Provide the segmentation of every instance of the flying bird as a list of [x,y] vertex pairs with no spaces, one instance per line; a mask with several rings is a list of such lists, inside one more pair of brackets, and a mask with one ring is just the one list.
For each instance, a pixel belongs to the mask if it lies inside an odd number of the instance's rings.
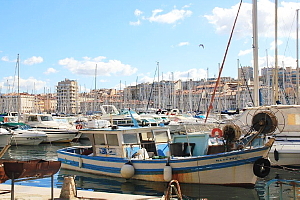
[[204,45],[203,44],[199,44],[199,48],[200,47],[202,46],[204,50]]

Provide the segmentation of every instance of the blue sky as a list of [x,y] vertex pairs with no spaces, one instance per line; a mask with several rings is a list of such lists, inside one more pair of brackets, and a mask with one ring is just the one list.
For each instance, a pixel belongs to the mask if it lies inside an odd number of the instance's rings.
[[[192,0],[188,1],[176,0],[165,0],[159,1],[147,0],[114,0],[110,1],[90,0],[9,0],[0,0],[0,60],[1,74],[0,79],[1,93],[17,91],[16,55],[20,54],[20,91],[32,93],[55,92],[55,85],[66,78],[78,81],[81,93],[95,88],[95,74],[97,88],[118,88],[144,82],[151,82],[158,79],[157,62],[159,63],[159,80],[186,80],[190,79],[197,80],[207,77],[207,67],[209,77],[214,77],[218,75],[218,67],[222,62],[229,37],[240,0]],[[252,66],[252,0],[248,0],[243,3],[224,67],[222,76],[237,77],[237,59],[244,66]],[[279,65],[296,67],[296,9],[300,8],[300,1],[278,1],[278,57]],[[274,0],[258,0],[259,67],[274,66]]]

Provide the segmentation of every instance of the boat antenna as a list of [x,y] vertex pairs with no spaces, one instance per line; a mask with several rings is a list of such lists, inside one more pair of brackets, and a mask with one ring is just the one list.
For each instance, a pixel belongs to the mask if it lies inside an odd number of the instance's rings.
[[240,10],[242,2],[242,0],[241,0],[239,6],[238,10],[233,26],[226,49],[225,54],[223,59],[222,64],[220,68],[218,76],[211,99],[210,104],[208,108],[205,120],[205,124],[206,123],[210,110],[214,107],[212,106],[214,101],[215,96],[218,85],[219,84],[222,71],[222,69],[223,69],[226,58],[228,52],[229,46],[230,45],[233,34],[233,33],[237,20]]

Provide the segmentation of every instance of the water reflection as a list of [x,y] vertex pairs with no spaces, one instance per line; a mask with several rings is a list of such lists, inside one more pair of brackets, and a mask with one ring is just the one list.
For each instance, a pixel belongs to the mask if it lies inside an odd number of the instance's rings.
[[[167,187],[167,183],[154,182],[150,182],[137,180],[126,180],[121,178],[117,178],[109,177],[101,175],[97,175],[86,173],[63,169],[61,169],[59,173],[58,178],[59,185],[62,185],[63,179],[64,176],[75,175],[75,180],[77,189],[97,191],[104,192],[120,193],[129,194],[141,195],[156,196],[162,196],[164,192]],[[220,199],[221,196],[223,200],[224,199],[258,199],[255,189],[251,188],[241,188],[221,186],[211,185],[187,184],[180,184],[181,191],[187,199],[198,199],[202,198],[215,199]]]
[[[58,173],[54,175],[54,183],[55,187],[60,188],[62,187],[63,179],[64,176],[75,176],[76,185],[78,190],[86,190],[106,192],[156,196],[161,197],[167,187],[167,183],[150,182],[137,180],[127,180],[120,178],[116,178],[86,173],[63,169],[61,169]],[[183,195],[189,199],[195,199],[206,198],[210,200],[229,199],[241,199],[245,200],[262,199],[266,199],[266,188],[265,188],[267,181],[274,179],[300,180],[300,172],[297,170],[291,171],[279,169],[273,169],[272,167],[270,175],[265,178],[259,180],[254,188],[244,188],[224,186],[191,184],[180,184]],[[80,143],[62,144],[43,144],[36,146],[11,146],[2,158],[7,159],[30,160],[36,159],[53,160],[57,160],[57,155],[56,151],[61,148],[74,145],[89,145],[89,141],[81,141]],[[19,182],[15,184],[21,185],[45,187],[51,187],[51,178],[44,178],[40,179]],[[272,199],[279,199],[279,187],[273,184],[270,189]],[[285,190],[284,197],[289,198],[291,197],[292,190]],[[7,184],[11,184],[10,179],[4,183]]]

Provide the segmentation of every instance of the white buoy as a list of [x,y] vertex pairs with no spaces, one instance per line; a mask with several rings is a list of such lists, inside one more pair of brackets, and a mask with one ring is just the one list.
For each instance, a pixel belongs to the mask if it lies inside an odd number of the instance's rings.
[[130,179],[132,176],[133,178],[133,176],[135,172],[135,170],[132,164],[131,163],[127,163],[123,165],[121,169],[121,176],[126,179]]
[[164,173],[163,171],[164,179],[166,182],[170,182],[172,179],[172,167],[167,163],[165,167],[164,168]]

